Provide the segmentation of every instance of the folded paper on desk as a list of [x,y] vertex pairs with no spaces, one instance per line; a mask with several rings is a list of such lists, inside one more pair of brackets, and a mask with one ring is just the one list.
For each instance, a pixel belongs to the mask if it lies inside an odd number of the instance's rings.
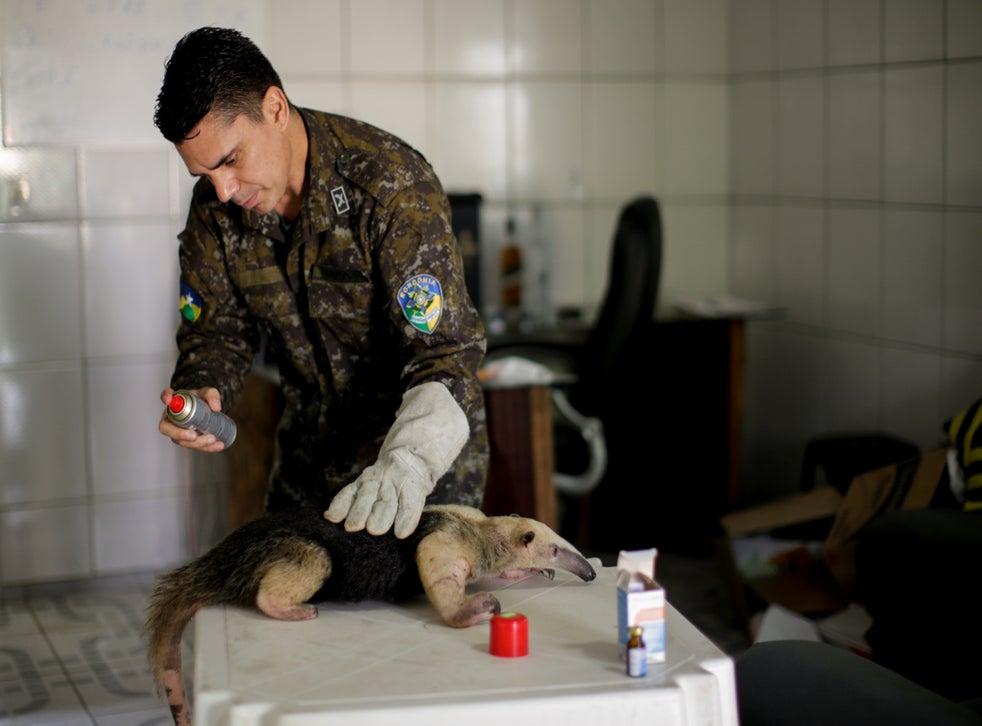
[[479,371],[479,378],[485,387],[502,387],[549,386],[559,381],[561,376],[543,365],[529,359],[517,356],[507,356],[485,364]]
[[681,313],[705,318],[749,317],[761,315],[771,315],[777,313],[779,309],[768,303],[745,299],[726,295],[698,298],[687,297],[674,300],[674,307]]

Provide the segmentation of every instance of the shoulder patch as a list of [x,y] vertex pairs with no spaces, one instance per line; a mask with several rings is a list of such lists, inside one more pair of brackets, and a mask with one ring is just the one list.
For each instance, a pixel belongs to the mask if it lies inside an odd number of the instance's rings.
[[190,322],[196,322],[200,316],[202,308],[202,302],[200,297],[188,284],[181,282],[179,309],[183,318]]
[[428,274],[419,274],[407,279],[400,288],[397,297],[400,306],[410,324],[421,332],[429,334],[436,328],[442,316],[443,306],[443,297],[441,284],[437,278]]

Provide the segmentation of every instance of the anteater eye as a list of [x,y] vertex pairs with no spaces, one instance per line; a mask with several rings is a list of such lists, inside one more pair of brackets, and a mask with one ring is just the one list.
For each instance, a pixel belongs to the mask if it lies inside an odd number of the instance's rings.
[[521,540],[522,544],[526,546],[534,540],[535,535],[533,531],[528,531],[523,534]]

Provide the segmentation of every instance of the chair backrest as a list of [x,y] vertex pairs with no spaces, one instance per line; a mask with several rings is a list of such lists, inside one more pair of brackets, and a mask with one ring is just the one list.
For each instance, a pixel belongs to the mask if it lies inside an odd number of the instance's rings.
[[650,329],[659,293],[662,261],[662,226],[659,204],[652,196],[641,196],[630,201],[621,209],[613,241],[606,291],[596,323],[590,331],[580,368],[580,385],[575,397],[577,405],[588,413],[596,413],[609,386],[623,371],[625,358],[630,354],[633,342],[644,340]]

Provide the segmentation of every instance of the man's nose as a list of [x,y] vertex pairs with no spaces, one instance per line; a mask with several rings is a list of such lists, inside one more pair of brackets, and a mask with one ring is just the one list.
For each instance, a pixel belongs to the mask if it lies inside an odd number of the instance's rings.
[[238,184],[233,175],[229,174],[216,174],[213,178],[213,184],[220,202],[225,203],[232,199],[238,188]]

